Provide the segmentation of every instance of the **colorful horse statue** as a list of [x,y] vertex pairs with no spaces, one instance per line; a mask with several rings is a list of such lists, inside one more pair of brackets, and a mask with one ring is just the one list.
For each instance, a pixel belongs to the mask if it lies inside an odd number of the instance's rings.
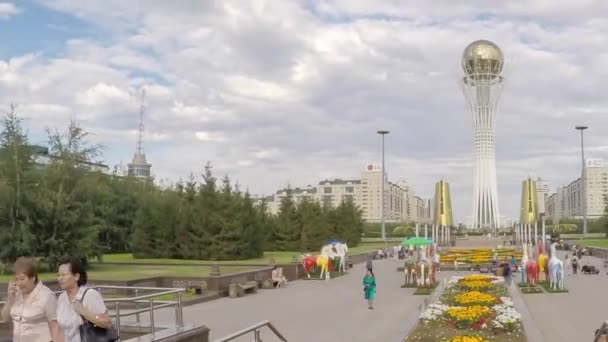
[[526,272],[527,284],[530,285],[536,286],[538,284],[539,280],[539,269],[537,264],[536,261],[532,260],[527,260],[525,272]]
[[337,271],[340,272],[346,272],[346,256],[348,252],[348,247],[346,243],[335,243],[334,245],[334,249],[336,253],[336,256],[339,258],[339,262],[337,266]]
[[333,249],[331,245],[324,245],[321,250],[321,255],[317,256],[316,261],[316,266],[320,268],[320,279],[325,275],[326,279],[330,279],[329,268],[330,260],[333,260],[335,256]]
[[539,271],[539,273],[544,275],[544,280],[548,280],[549,279],[548,260],[549,259],[547,255],[543,253],[540,253],[537,259],[537,263]]
[[417,264],[417,282],[418,286],[430,286],[433,284],[431,281],[434,277],[433,271],[431,266],[431,262],[430,262],[427,257],[428,245],[420,248],[421,253],[421,257]]
[[405,285],[415,284],[416,282],[416,260],[411,250],[409,252],[404,264]]
[[301,262],[304,270],[308,278],[310,278],[310,272],[315,268],[317,256],[315,256],[308,254],[302,254],[301,257]]
[[556,248],[556,244],[555,242],[551,244],[550,252],[551,256],[549,260],[549,270],[550,278],[549,276],[550,286],[553,289],[564,289],[564,265],[562,261],[557,257]]

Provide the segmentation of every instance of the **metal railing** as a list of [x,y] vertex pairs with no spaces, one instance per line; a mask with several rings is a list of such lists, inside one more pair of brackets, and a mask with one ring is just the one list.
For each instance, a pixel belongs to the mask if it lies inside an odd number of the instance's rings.
[[261,332],[261,328],[265,327],[265,326],[269,328],[281,342],[287,342],[287,339],[274,327],[270,321],[266,320],[256,324],[214,341],[215,342],[226,342],[231,341],[237,338],[248,334],[253,333],[255,342],[262,342],[260,334]]
[[[168,307],[175,307],[175,320],[177,328],[183,328],[183,318],[182,295],[185,289],[181,288],[134,287],[127,286],[93,286],[103,294],[104,290],[133,290],[135,297],[109,298],[104,298],[104,302],[109,306],[113,306],[114,312],[109,315],[114,318],[117,331],[120,335],[121,318],[135,315],[137,324],[141,324],[140,314],[149,312],[150,334],[154,335],[156,328],[154,311],[156,310]],[[135,305],[135,310],[122,313],[120,305],[129,303]],[[177,300],[155,300],[156,297],[164,296],[173,294]],[[154,291],[156,292],[139,295],[139,291]],[[146,304],[144,308],[141,308],[142,304]]]
[[[150,324],[150,334],[154,335],[156,330],[156,326],[154,311],[162,308],[175,307],[175,320],[177,328],[183,328],[183,316],[182,295],[186,290],[182,288],[135,287],[129,286],[111,286],[100,285],[90,287],[97,290],[102,294],[109,310],[114,310],[114,313],[109,313],[110,317],[114,318],[115,322],[115,327],[120,335],[121,323],[121,318],[127,317],[135,315],[137,325],[141,324],[140,314],[148,312]],[[104,297],[104,290],[122,290],[133,291],[135,297],[120,297],[110,298]],[[132,304],[136,308],[127,312],[121,312],[121,304]],[[156,297],[171,295],[175,295],[175,300],[155,300]],[[53,293],[58,297],[63,291],[57,291]],[[149,291],[150,293],[139,295],[141,291]],[[6,293],[0,293],[0,296],[6,298]],[[0,301],[0,307],[5,304],[6,301]],[[141,308],[144,303],[145,307]]]

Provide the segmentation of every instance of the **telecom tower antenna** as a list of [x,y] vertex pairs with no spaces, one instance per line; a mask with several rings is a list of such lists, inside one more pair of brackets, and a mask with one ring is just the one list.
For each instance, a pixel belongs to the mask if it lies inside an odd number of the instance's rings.
[[139,120],[137,141],[136,146],[136,150],[132,162],[128,164],[128,175],[139,178],[149,178],[150,174],[151,164],[147,163],[145,154],[143,151],[143,139],[144,125],[145,103],[145,89],[142,89],[141,93],[140,102]]
[[136,154],[143,154],[143,141],[144,121],[144,116],[145,108],[144,104],[145,98],[145,93],[146,95],[145,89],[142,89],[141,93],[140,102],[140,112],[139,123],[138,136],[136,150]]

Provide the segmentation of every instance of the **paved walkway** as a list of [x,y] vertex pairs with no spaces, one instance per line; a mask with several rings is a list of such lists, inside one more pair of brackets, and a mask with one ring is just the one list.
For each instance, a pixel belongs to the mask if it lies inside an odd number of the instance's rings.
[[[204,322],[211,330],[212,341],[264,320],[270,320],[289,341],[338,341],[367,342],[371,341],[400,342],[405,336],[407,327],[406,320],[414,314],[418,315],[419,306],[427,296],[412,296],[413,289],[402,289],[403,275],[395,269],[400,262],[389,260],[374,261],[374,269],[377,279],[377,296],[374,310],[369,310],[363,296],[361,281],[364,274],[364,265],[355,265],[349,274],[329,281],[309,281],[301,280],[290,283],[286,288],[273,290],[259,290],[257,294],[236,298],[224,298],[183,308],[185,323]],[[159,310],[155,316],[161,323],[170,324],[174,323],[174,310]],[[267,331],[263,331],[262,338],[266,341],[278,341]],[[252,335],[235,341],[252,341]],[[443,272],[439,275],[454,273]]]
[[[402,289],[403,275],[395,270],[402,261],[382,260],[373,262],[378,284],[375,310],[369,310],[363,296],[361,281],[364,274],[364,264],[356,265],[347,275],[328,281],[309,281],[301,280],[290,283],[287,288],[274,290],[260,290],[254,295],[247,295],[241,298],[225,298],[183,308],[185,323],[205,323],[211,330],[211,340],[217,339],[264,320],[270,320],[289,341],[366,341],[401,342],[409,327],[419,314],[420,305],[429,297],[412,295],[413,289]],[[592,264],[603,272],[598,275],[587,275],[567,276],[566,285],[571,292],[567,294],[539,294],[521,295],[513,282],[512,294],[528,325],[536,328],[529,328],[531,342],[556,341],[590,341],[602,322],[608,319],[608,277],[604,271],[602,262],[598,258],[584,256],[581,265],[585,263]],[[459,241],[460,248],[489,246],[499,241],[473,238],[467,241]],[[156,319],[162,324],[174,324],[174,311],[168,309],[156,312]],[[265,327],[262,334],[263,341],[278,341]],[[439,279],[453,275],[455,272],[440,272]],[[252,334],[236,341],[252,341]],[[146,315],[141,315],[144,325]],[[559,252],[562,260],[564,252]]]
[[[523,296],[529,311],[546,341],[593,341],[595,330],[599,328],[602,322],[608,319],[608,277],[605,273],[602,261],[596,257],[584,256],[579,266],[586,264],[593,265],[602,272],[598,275],[585,275],[581,274],[566,276],[566,286],[570,293],[558,294],[532,294]],[[560,259],[564,260],[564,252],[558,251]]]

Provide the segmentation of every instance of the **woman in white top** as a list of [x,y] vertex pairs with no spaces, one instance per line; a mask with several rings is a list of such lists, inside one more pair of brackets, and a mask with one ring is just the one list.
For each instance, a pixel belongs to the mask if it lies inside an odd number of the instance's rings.
[[40,342],[59,341],[59,330],[56,318],[56,297],[50,289],[42,284],[38,279],[35,260],[28,258],[19,258],[14,265],[15,280],[9,283],[7,303],[4,306],[0,314],[1,318],[6,321],[10,315],[13,323],[13,342]]
[[65,292],[60,295],[57,302],[57,316],[60,329],[63,336],[59,341],[68,342],[81,342],[79,330],[79,326],[83,324],[83,318],[92,323],[97,327],[106,328],[112,327],[112,322],[100,293],[90,287],[83,298],[86,289],[87,278],[87,274],[83,267],[81,262],[76,258],[71,258],[60,264],[58,275],[58,282],[60,286]]

